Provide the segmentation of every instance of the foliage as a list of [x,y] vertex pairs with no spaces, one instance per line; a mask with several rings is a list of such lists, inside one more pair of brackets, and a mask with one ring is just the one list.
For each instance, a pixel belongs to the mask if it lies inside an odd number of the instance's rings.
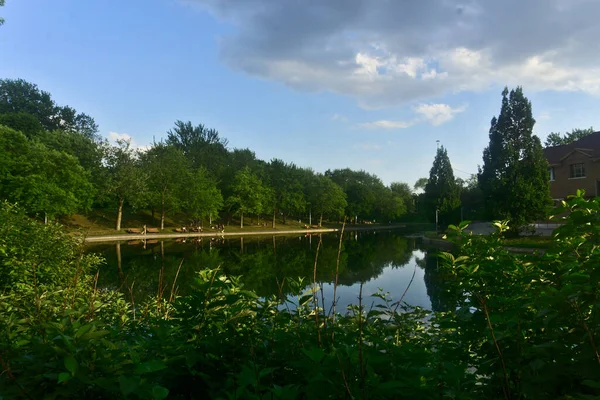
[[572,129],[571,132],[567,132],[562,135],[560,133],[552,132],[549,134],[544,144],[545,147],[564,145],[572,143],[585,137],[595,132],[592,127],[585,129]]
[[[4,24],[5,20],[4,18],[0,17],[0,26]],[[4,6],[5,4],[5,0],[0,0],[0,7]]]
[[437,151],[424,192],[423,200],[426,212],[429,217],[430,221],[435,221],[436,212],[439,212],[439,221],[443,226],[456,221],[459,214],[457,211],[461,204],[460,197],[460,190],[457,185],[447,151],[442,145]]
[[58,150],[50,149],[40,142],[29,140],[21,133],[0,125],[0,186],[0,196],[5,199],[19,203],[31,214],[45,214],[51,217],[72,214],[78,211],[89,210],[92,204],[94,193],[93,188],[89,181],[89,174],[80,165],[76,158]]
[[492,119],[489,136],[491,141],[483,154],[484,166],[479,170],[478,179],[484,198],[486,212],[489,219],[509,219],[512,225],[517,227],[545,216],[551,203],[547,170],[548,166],[539,138],[531,133],[535,122],[532,115],[531,102],[524,96],[521,86],[509,92],[506,87],[502,93],[502,105],[499,117]]
[[186,180],[186,184],[182,199],[183,203],[183,210],[191,217],[194,222],[200,221],[204,218],[211,217],[218,215],[219,210],[223,207],[223,198],[216,184],[207,171],[202,166],[194,171],[189,171]]
[[343,216],[347,205],[346,196],[342,188],[325,175],[317,174],[310,189],[309,199],[314,212],[320,216],[319,226],[322,222],[323,216],[337,218]]
[[148,196],[147,187],[147,174],[144,172],[139,163],[139,155],[135,150],[131,148],[131,143],[128,141],[119,140],[116,146],[111,146],[108,150],[106,160],[107,174],[106,191],[109,196],[115,201],[118,212],[116,224],[116,230],[120,230],[123,206],[127,202],[135,208],[146,205]]
[[[98,260],[77,257],[77,242],[48,227],[30,221],[6,204],[0,210],[0,244],[0,258],[5,276],[22,278],[23,285],[8,284],[0,296],[0,366],[0,393],[7,398],[181,399],[190,398],[298,399],[303,398],[415,398],[494,399],[597,398],[600,394],[600,360],[597,349],[600,301],[598,292],[600,249],[600,199],[586,200],[581,192],[556,212],[570,211],[565,224],[556,231],[554,246],[543,255],[514,255],[502,249],[501,242],[506,223],[497,221],[498,234],[486,238],[466,233],[467,222],[449,228],[458,253],[441,253],[437,264],[432,258],[424,260],[426,271],[437,268],[448,278],[436,283],[445,287],[444,302],[453,302],[454,308],[432,313],[391,302],[387,293],[376,293],[380,306],[370,307],[360,291],[357,305],[329,313],[315,295],[319,292],[317,284],[294,280],[291,296],[262,298],[244,288],[239,279],[224,274],[219,268],[201,271],[193,280],[194,289],[184,297],[158,295],[146,303],[127,302],[116,292],[96,288],[93,276]],[[44,276],[38,282],[25,272],[40,264],[39,257],[62,272]],[[360,253],[351,258],[360,264]]]
[[143,170],[148,175],[147,186],[147,197],[152,208],[160,210],[160,228],[164,230],[164,224],[165,216],[168,211],[175,211],[181,209],[183,194],[186,190],[186,185],[189,181],[186,178],[189,173],[188,163],[182,151],[175,147],[167,145],[164,143],[154,143],[152,147],[147,151],[141,154],[141,162]]
[[220,136],[217,130],[207,128],[201,124],[193,126],[191,121],[185,122],[179,120],[175,122],[175,127],[167,132],[167,144],[175,146],[182,151],[191,162],[194,169],[202,166],[213,173],[219,175],[224,166],[225,159],[227,155],[227,149],[228,141]]
[[247,166],[235,175],[233,186],[234,195],[228,199],[228,205],[234,209],[241,217],[241,227],[243,228],[243,220],[244,214],[255,213],[259,213],[263,208],[263,202],[268,199],[267,192],[261,180],[256,175],[252,173]]
[[58,106],[52,99],[50,93],[39,89],[35,84],[26,81],[22,79],[0,79],[0,114],[21,113],[26,113],[34,116],[41,124],[45,130],[50,131],[61,130],[78,132],[92,138],[97,134],[98,128],[93,118],[83,113],[78,113],[72,108],[68,106]]

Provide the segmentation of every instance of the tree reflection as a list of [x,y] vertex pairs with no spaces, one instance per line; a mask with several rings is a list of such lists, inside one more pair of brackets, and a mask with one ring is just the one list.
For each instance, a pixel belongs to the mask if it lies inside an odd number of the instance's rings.
[[[303,277],[307,284],[312,281],[315,258],[319,236],[295,236],[252,237],[225,239],[187,239],[185,243],[170,241],[143,245],[107,245],[90,247],[88,251],[103,253],[108,267],[100,272],[100,284],[109,288],[119,288],[127,293],[134,281],[133,293],[137,301],[158,294],[159,284],[166,288],[163,296],[168,297],[180,263],[183,260],[177,284],[179,294],[185,295],[196,272],[203,269],[220,267],[229,275],[240,276],[246,288],[254,291],[260,296],[279,294],[279,284],[293,278]],[[345,232],[339,263],[339,285],[349,286],[362,282],[367,282],[380,276],[386,267],[401,268],[408,264],[418,246],[413,239],[409,239],[393,232]],[[322,283],[334,283],[336,265],[338,257],[339,234],[323,234],[317,265],[317,280]],[[437,309],[441,300],[434,300],[439,282],[435,279],[427,261],[425,268],[428,292]],[[289,287],[283,283],[283,294],[287,294]]]

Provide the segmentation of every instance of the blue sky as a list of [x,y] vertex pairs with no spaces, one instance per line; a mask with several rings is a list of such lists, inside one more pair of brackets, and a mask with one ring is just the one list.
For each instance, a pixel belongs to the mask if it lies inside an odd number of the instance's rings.
[[[253,149],[261,159],[280,158],[322,172],[328,169],[349,167],[376,173],[386,184],[397,180],[412,184],[420,177],[427,176],[435,154],[436,139],[446,146],[457,176],[467,178],[469,173],[475,173],[488,139],[489,121],[499,112],[502,87],[522,85],[533,106],[537,133],[543,141],[549,132],[599,126],[600,62],[599,28],[594,16],[600,15],[600,2],[589,0],[531,0],[523,5],[518,0],[507,0],[500,5],[475,1],[434,0],[426,2],[371,0],[324,0],[320,3],[295,0],[107,0],[102,2],[75,0],[7,0],[0,13],[7,21],[0,29],[0,78],[23,78],[50,92],[58,103],[69,105],[96,118],[103,136],[127,135],[140,147],[164,136],[178,118],[218,129],[233,147]],[[513,22],[510,31],[504,26],[507,19]]]

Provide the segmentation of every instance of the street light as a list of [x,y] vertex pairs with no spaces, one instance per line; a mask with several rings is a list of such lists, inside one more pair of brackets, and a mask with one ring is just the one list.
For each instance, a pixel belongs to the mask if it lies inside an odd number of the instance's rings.
[[436,219],[435,217],[436,223],[436,236],[438,233],[438,225],[439,213],[439,209],[436,209]]

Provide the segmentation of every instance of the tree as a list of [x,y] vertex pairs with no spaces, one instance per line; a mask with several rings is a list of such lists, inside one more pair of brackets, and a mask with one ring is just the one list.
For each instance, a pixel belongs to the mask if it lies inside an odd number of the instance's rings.
[[211,219],[218,214],[219,210],[223,207],[223,197],[215,182],[205,168],[202,167],[188,172],[186,188],[183,194],[183,210],[192,218],[194,223],[201,222],[203,218],[207,218]]
[[201,124],[194,126],[190,121],[184,122],[179,120],[175,122],[175,127],[167,132],[167,143],[180,149],[192,163],[193,168],[197,168],[203,166],[216,177],[219,177],[225,165],[227,157],[227,148],[228,142],[225,138],[221,138],[217,130],[207,128]]
[[44,128],[37,118],[33,115],[25,112],[9,112],[11,113],[0,114],[0,124],[21,132],[30,139],[37,137],[44,129]]
[[437,151],[424,192],[424,201],[429,219],[432,220],[438,211],[441,224],[447,224],[457,222],[456,211],[461,206],[459,189],[456,183],[449,157],[445,148],[442,145]]
[[116,230],[119,231],[121,227],[123,208],[126,201],[135,208],[145,205],[147,201],[147,176],[138,163],[138,155],[131,147],[130,141],[118,140],[116,146],[111,146],[108,150],[106,160],[106,165],[108,170],[107,179],[107,191],[116,202],[117,209]]
[[407,183],[401,182],[392,182],[390,185],[390,189],[393,194],[395,198],[400,200],[402,204],[404,211],[396,215],[399,216],[405,213],[413,213],[415,210],[414,199],[414,195],[410,187]]
[[82,113],[78,114],[74,109],[68,106],[58,106],[52,99],[50,93],[39,89],[35,84],[26,81],[22,79],[0,79],[0,114],[19,113],[27,113],[33,115],[47,131],[63,130],[64,131],[76,131],[91,137],[97,134],[98,128],[92,117]]
[[240,227],[243,228],[244,218],[244,214],[259,213],[263,210],[263,203],[266,199],[266,192],[262,182],[255,174],[250,171],[249,167],[245,167],[237,173],[234,179],[233,188],[233,195],[227,201],[228,205],[236,210],[236,213],[240,215]]
[[72,214],[78,211],[88,211],[91,207],[94,194],[93,186],[89,183],[89,174],[79,164],[76,158],[58,150],[50,149],[41,143],[28,140],[22,133],[0,125],[0,183],[0,197],[19,204],[31,214],[43,214],[46,218]]
[[574,129],[573,128],[571,132],[567,132],[563,135],[555,132],[551,132],[548,136],[544,144],[545,147],[557,146],[562,145],[569,144],[581,139],[595,132],[592,127],[585,129]]
[[188,163],[183,153],[178,149],[173,146],[166,145],[165,143],[160,142],[154,144],[150,149],[141,156],[143,168],[148,175],[147,188],[148,186],[148,198],[153,210],[158,208],[160,211],[160,230],[164,229],[165,216],[167,211],[174,211],[180,208],[181,204],[182,193],[186,190],[186,177],[188,173]]
[[355,223],[360,215],[362,219],[375,218],[381,209],[381,204],[377,201],[382,199],[378,196],[386,190],[385,186],[378,177],[365,171],[355,171],[348,168],[331,171],[326,171],[325,175],[329,177],[345,191],[348,204],[346,212]]
[[416,191],[420,190],[424,190],[426,185],[428,181],[428,179],[424,177],[422,177],[417,180],[414,185],[414,190]]
[[532,133],[535,122],[530,101],[525,97],[521,87],[509,91],[506,87],[502,93],[502,104],[499,116],[492,119],[489,135],[490,141],[483,153],[484,166],[479,168],[478,181],[484,197],[485,211],[489,219],[510,219],[513,226],[517,227],[540,218],[544,217],[550,204],[549,183],[547,176],[548,165],[539,138]]
[[326,176],[319,174],[315,176],[315,184],[311,187],[310,194],[310,201],[312,206],[319,217],[319,226],[322,226],[323,215],[341,218],[344,213],[347,206],[346,195],[342,188]]
[[304,194],[305,187],[302,181],[302,170],[292,163],[288,164],[278,159],[272,159],[267,168],[270,185],[273,191],[273,219],[275,219],[275,214],[278,212],[283,215],[283,223],[286,224],[286,215],[303,212],[306,206],[306,200]]

